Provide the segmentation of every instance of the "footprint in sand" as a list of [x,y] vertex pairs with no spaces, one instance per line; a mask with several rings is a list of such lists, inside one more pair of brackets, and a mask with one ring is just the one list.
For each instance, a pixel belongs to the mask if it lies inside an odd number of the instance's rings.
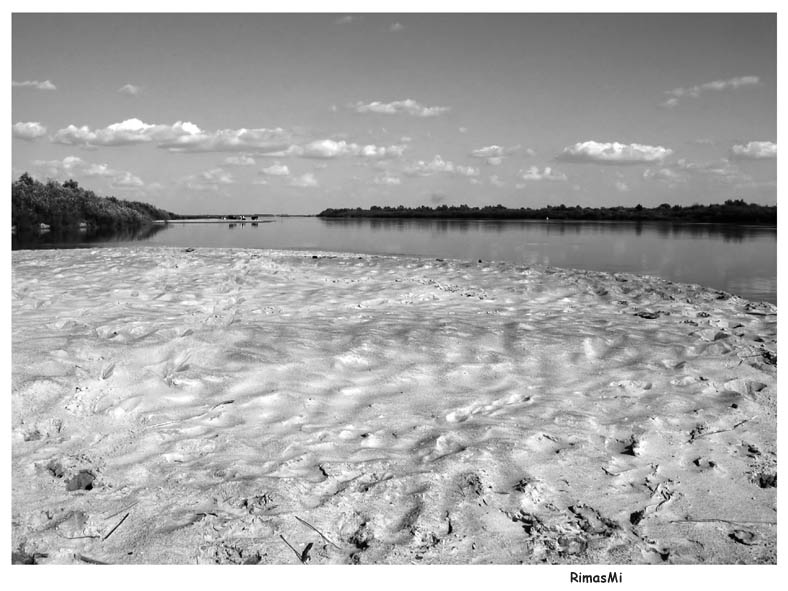
[[47,420],[23,427],[14,428],[14,436],[22,438],[24,442],[33,441],[46,440],[59,434],[63,428],[62,420],[56,418],[52,418]]
[[524,443],[526,447],[536,452],[553,452],[561,446],[557,438],[545,433],[536,433],[536,434],[529,436]]
[[460,423],[466,421],[472,416],[480,413],[491,414],[508,406],[516,405],[525,402],[529,402],[532,396],[519,392],[515,392],[507,396],[497,399],[487,404],[475,403],[448,413],[445,418],[448,423]]

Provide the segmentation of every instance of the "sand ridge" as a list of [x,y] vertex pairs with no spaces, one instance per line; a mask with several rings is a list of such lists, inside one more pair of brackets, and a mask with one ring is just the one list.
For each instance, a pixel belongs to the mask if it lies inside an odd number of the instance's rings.
[[20,557],[40,562],[187,563],[770,563],[776,563],[776,307],[712,290],[648,277],[497,263],[313,252],[229,249],[113,248],[14,252],[12,260],[12,478],[13,544]]

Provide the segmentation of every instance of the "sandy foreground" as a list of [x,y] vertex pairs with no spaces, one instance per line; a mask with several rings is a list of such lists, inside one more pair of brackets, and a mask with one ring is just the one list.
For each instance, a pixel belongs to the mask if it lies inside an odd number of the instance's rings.
[[12,542],[16,561],[41,563],[246,564],[576,563],[595,564],[776,563],[776,306],[654,278],[495,263],[285,251],[155,248],[14,251],[12,261]]

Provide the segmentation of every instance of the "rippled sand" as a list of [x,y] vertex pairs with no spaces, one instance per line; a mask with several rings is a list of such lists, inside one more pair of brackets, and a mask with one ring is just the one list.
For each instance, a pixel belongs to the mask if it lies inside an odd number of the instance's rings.
[[47,563],[347,563],[776,563],[776,308],[702,288],[642,277],[481,262],[256,250],[122,248],[13,252],[12,541],[18,559]]

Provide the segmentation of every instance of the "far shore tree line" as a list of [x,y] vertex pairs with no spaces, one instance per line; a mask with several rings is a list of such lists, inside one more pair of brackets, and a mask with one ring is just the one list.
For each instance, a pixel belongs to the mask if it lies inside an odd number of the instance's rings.
[[[741,199],[729,200],[719,204],[681,206],[664,203],[652,209],[639,204],[633,207],[588,207],[559,205],[536,208],[525,207],[511,208],[500,205],[479,207],[447,205],[410,207],[373,205],[369,209],[357,208],[328,208],[317,215],[322,218],[395,218],[519,220],[525,219],[695,222],[741,224],[777,225],[777,207],[748,203]],[[143,202],[98,196],[92,191],[79,186],[75,180],[39,182],[24,172],[12,185],[12,224],[19,233],[37,230],[44,224],[52,230],[63,231],[83,226],[96,230],[124,229],[141,227],[157,220],[177,220],[192,216],[180,215]],[[241,216],[229,214],[226,219],[240,219]]]
[[401,205],[394,207],[373,205],[369,209],[357,208],[326,209],[317,216],[324,218],[395,218],[516,220],[521,219],[639,221],[657,221],[777,225],[777,207],[748,203],[741,199],[729,200],[719,204],[681,206],[664,203],[652,209],[639,204],[632,207],[621,206],[613,207],[588,207],[559,205],[539,208],[509,208],[501,205],[478,207],[471,207],[465,204],[457,206],[451,205],[408,207]]
[[103,197],[96,195],[93,191],[80,187],[76,181],[68,180],[61,184],[52,180],[42,183],[24,173],[12,185],[12,225],[21,233],[37,230],[44,224],[54,231],[62,231],[85,226],[93,230],[125,229],[143,226],[159,219],[175,219],[178,215],[143,202],[124,200],[113,197]]

